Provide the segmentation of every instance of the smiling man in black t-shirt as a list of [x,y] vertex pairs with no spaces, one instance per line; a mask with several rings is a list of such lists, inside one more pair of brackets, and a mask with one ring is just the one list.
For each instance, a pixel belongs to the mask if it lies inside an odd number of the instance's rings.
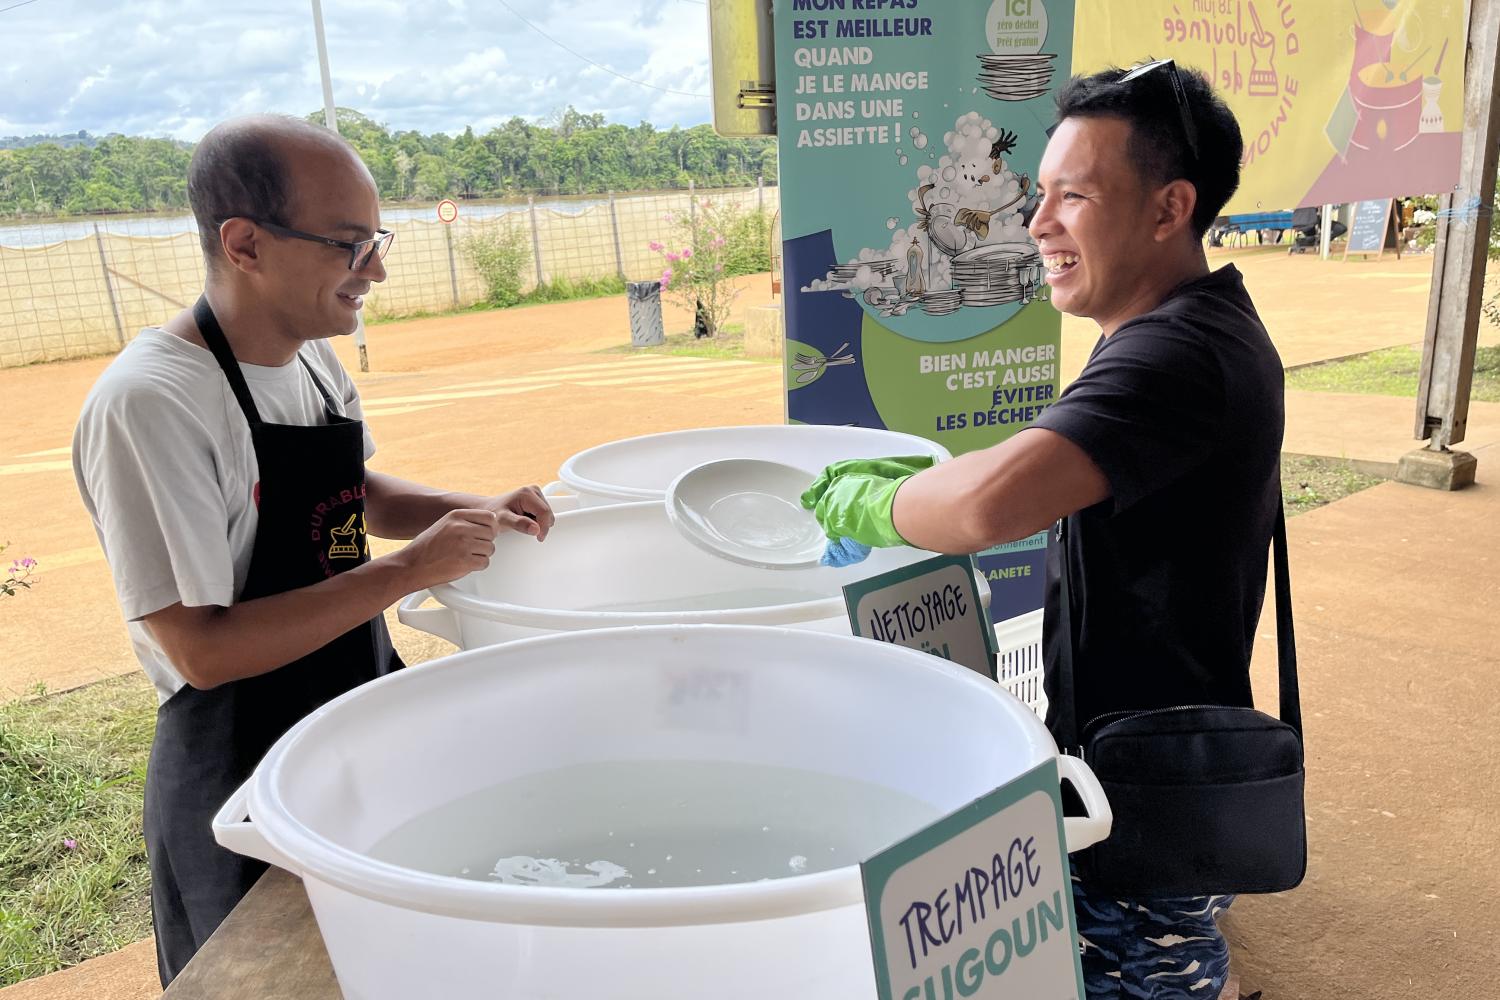
[[[806,497],[830,537],[966,554],[1027,536],[1068,519],[1077,718],[1080,726],[1107,712],[1193,704],[1250,706],[1249,661],[1266,582],[1267,553],[1279,502],[1279,455],[1283,432],[1283,365],[1233,265],[1209,271],[1202,236],[1238,186],[1242,141],[1236,120],[1202,76],[1165,62],[1073,79],[1058,95],[1058,120],[1039,170],[1040,203],[1029,226],[1042,254],[1055,307],[1098,323],[1101,336],[1080,376],[1030,427],[1001,444],[911,475],[893,475],[857,462],[833,466]],[[1228,980],[1228,949],[1213,920],[1230,897],[1118,901],[1075,887],[1088,997],[1215,998]],[[1061,645],[1056,535],[1049,552],[1046,636],[1050,727],[1059,732],[1055,670]]]

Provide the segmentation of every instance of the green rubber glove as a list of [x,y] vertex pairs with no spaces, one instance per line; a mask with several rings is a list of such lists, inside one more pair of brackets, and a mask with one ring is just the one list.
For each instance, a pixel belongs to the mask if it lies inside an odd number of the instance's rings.
[[801,497],[803,508],[810,509],[830,539],[849,538],[869,546],[893,547],[907,544],[894,527],[891,515],[895,496],[902,483],[912,475],[933,466],[932,456],[912,456],[898,458],[846,460],[829,465]]

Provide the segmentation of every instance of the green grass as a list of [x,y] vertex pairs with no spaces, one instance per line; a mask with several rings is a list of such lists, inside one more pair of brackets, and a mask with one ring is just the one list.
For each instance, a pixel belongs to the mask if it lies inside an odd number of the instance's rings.
[[501,306],[484,299],[467,307],[446,310],[387,313],[374,306],[367,310],[366,326],[376,326],[381,324],[462,315],[535,305],[621,295],[625,294],[625,282],[617,276],[581,279],[560,278],[535,287],[521,296],[520,300],[510,306]]
[[1349,462],[1338,459],[1287,455],[1283,454],[1281,466],[1283,499],[1289,517],[1304,513],[1379,484],[1386,480],[1356,471]]
[[768,363],[776,363],[777,359],[746,358],[744,351],[744,324],[728,323],[716,338],[696,338],[692,332],[667,335],[664,344],[652,347],[640,348],[625,344],[604,349],[597,353],[640,355],[658,355],[720,359],[764,361]]
[[[1381,350],[1345,359],[1301,367],[1287,372],[1287,389],[1382,395],[1411,398],[1416,396],[1422,353],[1418,347],[1404,346]],[[1500,403],[1500,345],[1477,348],[1471,400]]]
[[149,879],[141,828],[144,776],[155,720],[156,696],[142,673],[67,692],[0,705],[0,986],[57,970],[122,947],[150,934]]

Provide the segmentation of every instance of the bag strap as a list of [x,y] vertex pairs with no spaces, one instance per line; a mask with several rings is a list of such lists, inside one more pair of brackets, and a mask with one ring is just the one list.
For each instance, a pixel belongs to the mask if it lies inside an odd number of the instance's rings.
[[[1279,502],[1274,525],[1272,542],[1277,628],[1280,719],[1302,736],[1302,727],[1297,670],[1284,505]],[[1068,517],[1063,517],[1057,523],[1060,592],[1059,609],[1062,638],[1059,644],[1057,688],[1060,702],[1058,720],[1063,752],[1082,756],[1081,734],[1078,724],[1074,672],[1074,647],[1073,608],[1068,537]]]

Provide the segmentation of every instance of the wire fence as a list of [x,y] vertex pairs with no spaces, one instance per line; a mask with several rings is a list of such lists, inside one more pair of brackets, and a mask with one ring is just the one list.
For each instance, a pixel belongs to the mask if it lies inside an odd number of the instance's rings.
[[[0,225],[0,368],[110,353],[119,350],[143,327],[157,325],[194,301],[204,285],[205,272],[197,233],[190,216],[163,218],[57,220],[39,224]],[[707,197],[773,216],[780,206],[776,187],[759,184],[754,188],[622,197],[604,196],[588,201],[462,206],[454,223],[439,222],[433,208],[393,208],[383,212],[383,224],[397,234],[387,265],[389,277],[366,296],[367,321],[451,311],[473,305],[487,297],[486,283],[464,252],[465,239],[505,228],[522,230],[532,248],[522,287],[524,292],[544,283],[613,277],[640,281],[661,275],[662,259],[648,245],[671,232],[668,216],[695,211],[695,202]]]

